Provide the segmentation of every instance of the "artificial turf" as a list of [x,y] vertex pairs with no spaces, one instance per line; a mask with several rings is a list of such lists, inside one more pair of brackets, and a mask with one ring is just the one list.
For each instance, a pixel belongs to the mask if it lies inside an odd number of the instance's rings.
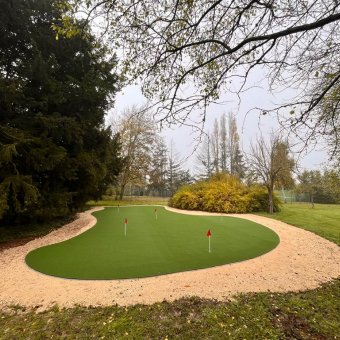
[[[96,225],[80,235],[66,241],[36,249],[26,256],[26,263],[32,268],[40,272],[50,275],[67,278],[82,279],[114,279],[137,278],[204,268],[246,260],[264,254],[277,246],[280,238],[271,230],[259,224],[241,218],[214,216],[197,216],[187,215],[171,212],[162,207],[142,206],[133,207],[109,207],[92,214],[98,219]],[[208,238],[206,234],[209,228],[211,232],[211,253],[208,252]],[[124,218],[128,219],[126,237],[124,230]],[[155,213],[157,208],[157,220]]]

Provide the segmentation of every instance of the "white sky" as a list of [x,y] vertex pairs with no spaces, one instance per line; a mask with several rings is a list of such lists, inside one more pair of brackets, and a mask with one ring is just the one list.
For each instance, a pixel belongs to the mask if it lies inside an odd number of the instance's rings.
[[[215,118],[219,119],[223,113],[233,112],[236,116],[241,148],[246,153],[249,149],[250,143],[261,133],[265,138],[269,133],[278,129],[279,125],[276,117],[267,115],[260,118],[258,114],[254,112],[247,114],[249,110],[255,107],[265,107],[273,104],[267,90],[264,89],[263,84],[267,79],[264,70],[257,69],[248,74],[247,84],[262,86],[253,88],[243,95],[241,103],[239,104],[236,96],[231,98],[221,95],[221,101],[229,101],[223,105],[214,104],[208,107],[205,126],[205,132],[212,132]],[[195,140],[198,134],[193,132],[191,128],[183,126],[172,129],[164,129],[162,133],[169,147],[171,141],[173,141],[176,150],[182,157],[187,159],[186,163],[184,167],[194,171],[196,159],[196,155],[192,153],[197,144]],[[327,154],[324,150],[324,146],[321,142],[311,150],[305,150],[301,153],[295,155],[298,160],[299,167],[309,169],[319,169],[327,164]],[[117,94],[113,114],[119,113],[133,105],[141,105],[146,103],[139,86],[136,85],[132,86],[128,86]],[[293,90],[278,94],[277,102],[281,101],[290,95],[295,95]],[[118,58],[122,51],[116,50]]]
[[[255,141],[257,135],[262,132],[263,136],[269,135],[270,132],[279,128],[276,117],[267,115],[259,117],[259,115],[254,112],[245,115],[250,109],[256,106],[260,107],[270,103],[269,98],[265,90],[259,88],[255,88],[250,90],[247,94],[243,96],[240,106],[238,106],[237,100],[220,105],[213,104],[208,107],[207,114],[205,132],[212,131],[215,118],[219,119],[222,114],[231,111],[236,114],[236,116],[240,138],[241,147],[244,152],[248,152],[251,141]],[[172,139],[177,152],[183,157],[188,158],[184,167],[193,171],[195,167],[195,154],[192,154],[194,149],[197,144],[194,139],[198,135],[189,127],[182,126],[174,129],[164,129],[162,133],[168,145]],[[139,86],[134,85],[125,87],[117,96],[114,111],[118,113],[133,105],[143,105],[146,101],[142,94]],[[327,160],[327,156],[326,152],[322,151],[322,147],[320,144],[319,150],[309,150],[300,155],[299,163],[301,168],[316,169],[322,167]],[[227,99],[222,96],[221,100]]]

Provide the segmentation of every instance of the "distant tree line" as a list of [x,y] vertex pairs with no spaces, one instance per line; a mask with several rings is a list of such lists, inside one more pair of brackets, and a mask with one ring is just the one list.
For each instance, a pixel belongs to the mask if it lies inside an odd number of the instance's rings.
[[269,140],[265,140],[262,136],[257,138],[256,142],[251,144],[250,151],[246,155],[241,151],[240,142],[235,115],[230,111],[227,117],[224,113],[219,120],[215,119],[212,133],[206,134],[203,139],[202,145],[197,156],[197,167],[199,179],[206,180],[217,174],[228,174],[246,182],[249,186],[260,182],[267,190],[268,194],[268,202],[269,212],[274,212],[274,189],[283,186],[291,186],[293,183],[293,172],[295,165],[295,161],[291,155],[288,141],[281,137],[280,134],[271,134]]
[[196,158],[198,177],[201,179],[209,179],[213,174],[224,173],[228,173],[241,179],[245,178],[246,170],[244,156],[240,148],[240,142],[235,115],[230,111],[227,117],[226,113],[222,115],[219,120],[215,119],[213,129],[213,131],[202,136],[202,142]]
[[108,192],[118,199],[122,199],[124,195],[148,195],[168,197],[172,195],[181,185],[191,183],[193,179],[188,169],[184,169],[184,161],[176,150],[173,141],[168,147],[164,140],[158,132],[157,124],[150,112],[145,112],[142,107],[133,106],[123,111],[118,120],[111,123],[113,129],[115,129],[120,136],[121,146],[122,168],[116,182]]
[[323,171],[317,170],[304,170],[298,177],[298,183],[295,188],[295,194],[297,195],[297,199],[299,199],[310,202],[314,207],[314,203],[329,203],[340,204],[340,173],[335,169],[327,169]]

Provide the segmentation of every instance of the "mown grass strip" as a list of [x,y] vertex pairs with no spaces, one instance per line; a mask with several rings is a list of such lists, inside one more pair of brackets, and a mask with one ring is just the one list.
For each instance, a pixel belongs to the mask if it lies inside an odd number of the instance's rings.
[[89,308],[79,307],[68,309],[60,309],[56,307],[40,313],[15,306],[0,312],[0,339],[48,339],[52,338],[83,339],[93,338],[100,339],[211,339],[335,339],[340,333],[339,313],[340,309],[340,281],[338,280],[318,289],[301,293],[273,294],[269,293],[251,294],[242,295],[231,301],[221,302],[196,298],[181,299],[172,303],[164,302],[151,305],[137,305],[129,307],[121,307],[117,306]]

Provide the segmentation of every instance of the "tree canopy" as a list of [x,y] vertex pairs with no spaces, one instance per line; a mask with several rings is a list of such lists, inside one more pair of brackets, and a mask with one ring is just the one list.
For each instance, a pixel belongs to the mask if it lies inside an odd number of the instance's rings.
[[[70,27],[68,14],[73,11],[85,11],[88,23],[98,16],[104,18],[105,28],[114,46],[122,49],[123,69],[128,77],[141,80],[144,94],[160,104],[158,108],[161,120],[171,123],[183,122],[194,109],[201,113],[201,121],[204,122],[207,106],[212,102],[217,101],[222,93],[241,93],[249,85],[248,81],[252,74],[258,70],[267,77],[270,90],[275,93],[287,89],[295,94],[272,107],[260,107],[260,112],[264,114],[270,111],[285,115],[282,124],[288,126],[297,136],[301,138],[301,127],[308,136],[303,135],[302,141],[306,143],[320,134],[325,134],[324,124],[330,132],[330,126],[335,126],[336,120],[322,114],[325,103],[329,99],[334,88],[339,87],[340,78],[339,57],[340,19],[339,2],[331,0],[282,1],[268,0],[261,1],[227,0],[178,1],[150,0],[117,1],[109,0],[73,0],[73,6],[67,8],[64,14],[64,22]],[[337,108],[336,117],[340,114]]]
[[[107,186],[114,178],[120,169],[119,146],[118,136],[112,136],[111,130],[104,128],[104,114],[111,105],[118,83],[118,77],[114,71],[117,62],[115,57],[108,57],[106,49],[97,42],[88,30],[71,38],[57,37],[51,25],[58,23],[61,13],[54,2],[48,1],[21,0],[11,1],[0,0],[0,171],[0,219],[2,223],[11,223],[61,216],[83,205],[87,200],[99,198]],[[80,26],[80,21],[72,24]]]

